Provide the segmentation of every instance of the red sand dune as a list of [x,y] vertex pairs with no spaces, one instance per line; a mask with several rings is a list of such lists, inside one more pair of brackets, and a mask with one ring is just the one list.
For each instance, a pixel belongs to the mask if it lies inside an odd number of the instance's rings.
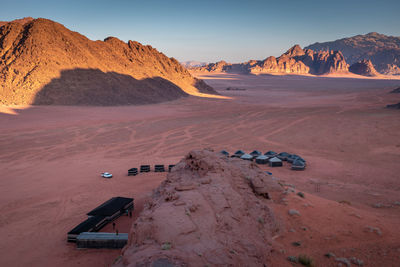
[[[190,97],[160,104],[143,106],[103,107],[31,106],[24,109],[7,108],[16,115],[0,113],[0,169],[4,172],[0,184],[0,235],[1,266],[95,266],[111,264],[122,251],[98,250],[77,250],[74,245],[66,243],[66,233],[85,217],[85,213],[112,196],[134,196],[139,207],[134,216],[154,189],[165,179],[166,175],[153,173],[130,177],[126,176],[127,169],[142,164],[165,164],[176,163],[191,150],[210,147],[216,150],[273,150],[299,154],[307,160],[307,170],[293,173],[288,167],[269,169],[275,176],[305,193],[305,200],[292,193],[287,196],[287,206],[271,206],[287,231],[273,238],[277,244],[272,253],[273,266],[290,266],[286,256],[304,253],[311,256],[319,266],[336,266],[337,262],[322,255],[330,251],[341,257],[356,257],[364,261],[364,266],[396,266],[398,261],[400,208],[396,203],[400,200],[398,175],[400,171],[399,111],[383,108],[388,104],[399,102],[399,96],[387,93],[399,86],[396,80],[385,80],[290,76],[209,75],[202,77],[221,94],[234,98],[230,100],[222,100]],[[131,221],[125,216],[117,222],[121,232],[128,232]],[[105,181],[98,175],[103,171],[114,173],[114,178]],[[288,216],[288,208],[299,210],[301,217]],[[226,91],[225,87],[237,87],[247,89],[243,91]],[[380,229],[382,235],[368,231],[368,226]],[[301,247],[291,246],[293,241],[301,241]]]

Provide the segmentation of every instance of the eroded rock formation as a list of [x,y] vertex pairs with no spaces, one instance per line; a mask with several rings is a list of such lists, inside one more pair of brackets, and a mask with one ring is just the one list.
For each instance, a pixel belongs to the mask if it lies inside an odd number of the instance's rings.
[[306,47],[308,49],[312,49],[316,51],[337,50],[342,52],[347,62],[352,65],[365,59],[370,60],[375,67],[377,71],[383,74],[400,74],[399,68],[400,66],[400,37],[392,36],[372,32],[364,35],[358,35],[329,42],[315,43]]
[[375,69],[371,61],[369,60],[364,59],[363,61],[357,62],[350,66],[349,70],[353,73],[365,76],[378,76],[379,74]]
[[154,193],[151,200],[134,223],[128,245],[124,250],[122,259],[118,262],[116,266],[159,266],[156,264],[167,264],[161,266],[262,266],[269,261],[273,234],[280,229],[268,204],[272,201],[279,202],[282,196],[282,187],[272,178],[259,169],[255,163],[227,157],[209,150],[191,152],[178,164],[174,168],[167,178]]
[[303,50],[299,45],[295,45],[286,52],[277,58],[271,56],[262,61],[253,60],[243,63],[235,64],[231,64],[224,61],[209,64],[200,68],[192,68],[193,71],[208,72],[246,73],[259,74],[314,74],[318,75],[336,73],[348,73],[348,65],[340,51],[322,51],[318,52],[308,49]]

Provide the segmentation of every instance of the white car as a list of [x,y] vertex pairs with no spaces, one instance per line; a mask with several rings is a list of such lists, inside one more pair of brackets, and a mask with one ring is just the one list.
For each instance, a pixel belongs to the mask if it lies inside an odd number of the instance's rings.
[[100,174],[102,175],[101,176],[104,178],[112,178],[113,177],[111,173],[105,172]]

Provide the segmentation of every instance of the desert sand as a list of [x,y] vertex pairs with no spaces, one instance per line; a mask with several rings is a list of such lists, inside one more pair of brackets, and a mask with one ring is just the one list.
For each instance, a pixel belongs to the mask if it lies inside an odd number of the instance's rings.
[[[126,176],[127,169],[144,164],[172,164],[177,162],[193,149],[211,148],[217,151],[225,149],[232,153],[239,148],[249,152],[255,149],[263,151],[272,150],[299,154],[307,160],[307,170],[300,172],[290,170],[288,166],[280,168],[262,168],[272,172],[275,176],[305,193],[305,200],[290,194],[284,210],[280,206],[272,207],[275,214],[280,217],[287,232],[274,238],[278,244],[272,254],[273,266],[290,266],[286,256],[304,253],[313,257],[318,266],[336,266],[337,262],[322,256],[329,251],[344,257],[356,257],[364,261],[364,266],[396,266],[399,259],[400,237],[397,229],[400,222],[400,183],[398,179],[400,171],[399,110],[384,109],[386,105],[399,102],[400,95],[388,93],[399,86],[399,81],[365,79],[294,76],[211,74],[199,76],[220,93],[230,99],[201,98],[192,96],[154,105],[110,107],[32,106],[20,108],[3,106],[0,116],[0,168],[3,172],[0,187],[0,235],[0,266],[108,266],[121,254],[119,250],[77,250],[74,244],[66,243],[66,233],[86,217],[85,213],[115,195],[135,198],[135,218],[152,192],[165,178],[166,174],[143,174],[133,177]],[[120,232],[128,232],[133,219],[122,217],[116,222]],[[99,174],[104,171],[113,172],[114,178],[105,181]],[[288,216],[286,208],[293,208],[301,212],[299,217]],[[247,89],[240,91],[226,91],[227,86]],[[302,246],[296,248],[290,244],[295,241],[302,241]],[[369,229],[379,228],[380,234]],[[296,232],[288,235],[292,227]]]

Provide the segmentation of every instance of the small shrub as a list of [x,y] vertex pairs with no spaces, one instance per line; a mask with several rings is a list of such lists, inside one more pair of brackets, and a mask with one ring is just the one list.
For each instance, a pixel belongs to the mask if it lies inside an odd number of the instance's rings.
[[305,266],[309,267],[313,267],[314,265],[313,259],[310,257],[304,254],[300,254],[302,255],[299,255],[298,259],[299,263]]
[[297,247],[301,246],[301,242],[299,241],[294,241],[296,242],[292,242],[292,245],[296,247]]
[[305,198],[305,196],[303,192],[298,192],[297,195],[303,198]]
[[162,244],[161,249],[164,250],[170,250],[171,248],[171,243],[170,242],[166,242]]
[[341,204],[351,205],[351,202],[346,200],[340,200],[342,201],[337,201]]
[[287,260],[291,262],[298,263],[298,258],[295,256],[289,256],[288,255]]
[[122,255],[120,255],[114,259],[113,264],[117,263],[122,257]]

